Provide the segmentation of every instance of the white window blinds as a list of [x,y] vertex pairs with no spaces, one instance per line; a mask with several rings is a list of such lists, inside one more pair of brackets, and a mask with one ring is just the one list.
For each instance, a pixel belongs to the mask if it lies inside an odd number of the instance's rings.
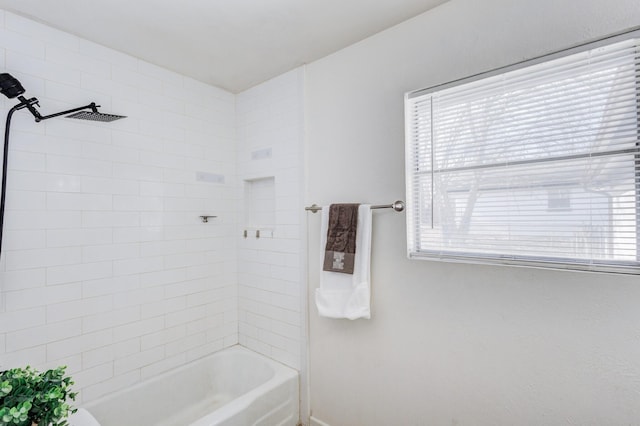
[[442,259],[640,273],[638,223],[639,219],[640,163],[638,113],[640,98],[640,44],[636,38],[606,44],[547,61],[437,90],[409,93],[405,103],[406,127],[408,251],[411,258]]

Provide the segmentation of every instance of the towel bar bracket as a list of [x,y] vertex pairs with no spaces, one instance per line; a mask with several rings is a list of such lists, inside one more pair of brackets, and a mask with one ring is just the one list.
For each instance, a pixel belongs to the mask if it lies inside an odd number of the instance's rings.
[[316,213],[321,210],[322,210],[322,207],[315,204],[312,205],[308,207],[305,207],[306,212],[307,211],[311,211],[312,213]]
[[372,206],[372,208],[392,208],[395,212],[400,212],[404,211],[405,207],[405,205],[404,201],[399,200],[395,200],[391,205],[387,206]]

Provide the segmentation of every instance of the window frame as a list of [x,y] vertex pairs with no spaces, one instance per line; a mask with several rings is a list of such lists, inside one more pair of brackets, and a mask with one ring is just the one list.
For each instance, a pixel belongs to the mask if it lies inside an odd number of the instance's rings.
[[[579,257],[571,258],[533,256],[521,256],[485,253],[481,254],[457,251],[437,250],[415,250],[411,243],[414,240],[419,247],[421,231],[420,226],[415,226],[407,219],[407,256],[411,259],[416,259],[496,265],[506,265],[552,269],[629,274],[640,274],[640,152],[635,151],[634,155],[635,191],[635,220],[636,258],[635,262],[625,261],[607,260],[590,264],[585,262],[578,262]],[[405,128],[407,211],[415,211],[417,203],[412,196],[414,174],[412,170],[414,155],[411,151],[413,144],[411,137],[411,114],[409,110],[410,100],[419,97],[476,81],[569,56],[630,39],[640,39],[640,26],[629,30],[520,62],[445,83],[405,93]],[[640,65],[636,65],[639,70],[636,82],[636,106],[637,117],[636,122],[637,138],[635,143],[636,149],[640,149]],[[431,205],[433,215],[434,201]],[[434,114],[430,106],[430,115]],[[433,181],[432,190],[429,196],[433,195]],[[639,48],[636,56],[640,56]],[[430,159],[433,163],[433,154]]]

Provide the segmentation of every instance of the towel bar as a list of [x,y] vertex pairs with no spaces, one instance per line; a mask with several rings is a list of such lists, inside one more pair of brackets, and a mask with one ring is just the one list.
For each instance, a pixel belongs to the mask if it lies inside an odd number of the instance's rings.
[[[372,205],[370,209],[380,209],[391,208],[395,210],[396,212],[400,212],[404,211],[405,205],[404,201],[398,200],[391,204],[383,205]],[[305,207],[305,211],[310,211],[316,213],[322,209],[322,207],[315,204],[311,206]]]

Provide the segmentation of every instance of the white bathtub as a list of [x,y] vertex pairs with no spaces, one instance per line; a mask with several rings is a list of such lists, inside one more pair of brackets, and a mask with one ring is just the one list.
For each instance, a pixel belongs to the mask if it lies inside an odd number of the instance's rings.
[[144,382],[119,393],[102,398],[84,406],[102,426],[277,426],[296,426],[299,419],[298,372],[241,346],[234,346]]

